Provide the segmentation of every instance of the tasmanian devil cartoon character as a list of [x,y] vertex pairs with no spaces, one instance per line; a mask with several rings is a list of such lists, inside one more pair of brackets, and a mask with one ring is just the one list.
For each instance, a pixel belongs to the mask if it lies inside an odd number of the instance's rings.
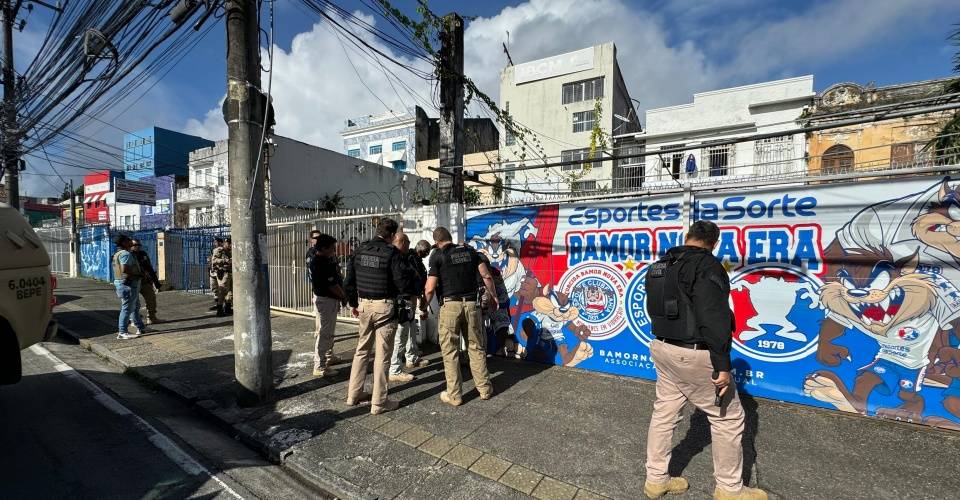
[[821,330],[817,356],[819,361],[829,366],[836,366],[849,357],[847,348],[832,343],[851,327],[875,339],[879,348],[874,361],[859,370],[851,391],[834,372],[823,370],[808,375],[803,391],[810,396],[833,404],[842,410],[865,413],[868,396],[875,391],[885,394],[896,393],[903,403],[897,409],[877,409],[878,416],[919,421],[925,402],[919,393],[926,368],[929,363],[928,354],[935,337],[940,330],[939,318],[945,314],[935,288],[943,279],[932,275],[917,272],[917,254],[895,261],[887,250],[846,252],[834,243],[826,252],[828,259],[838,263],[837,273],[820,289],[820,299],[828,314]]
[[537,234],[537,230],[529,218],[523,218],[509,223],[505,220],[489,226],[485,235],[475,235],[469,243],[480,252],[487,256],[491,266],[498,268],[502,274],[508,295],[512,296],[518,291],[527,272],[520,260],[519,252],[522,244],[526,239]]
[[[915,255],[917,260],[915,272],[927,276],[936,299],[929,313],[937,320],[928,322],[929,329],[918,333],[919,338],[934,338],[926,359],[932,364],[925,374],[926,385],[949,386],[943,393],[943,407],[956,417],[955,426],[960,422],[960,379],[952,374],[960,374],[948,365],[957,346],[946,341],[951,338],[949,331],[956,331],[960,316],[960,245],[955,235],[960,233],[960,193],[956,182],[944,178],[925,190],[869,206],[857,214],[837,232],[836,238],[827,251],[828,275],[840,280],[836,273],[846,267],[857,269],[873,269],[870,258],[879,258],[878,254],[899,262]],[[844,325],[829,318],[822,323],[818,359],[829,366],[835,366],[848,357],[847,348],[833,344],[832,340],[843,334]],[[877,413],[883,416],[914,418],[916,414],[907,414],[897,411],[884,410]],[[871,310],[868,321],[884,320],[876,308]],[[944,425],[937,422],[924,420],[931,425]],[[860,262],[856,262],[858,256],[864,256]],[[907,336],[913,336],[912,332],[903,332]],[[928,418],[939,421],[938,416]]]
[[[531,301],[534,311],[532,315],[540,325],[530,321],[524,321],[521,330],[521,337],[527,344],[527,357],[536,357],[541,354],[548,354],[540,361],[553,362],[553,354],[559,354],[563,366],[574,366],[593,356],[593,348],[586,340],[589,336],[589,329],[577,321],[580,314],[579,309],[570,303],[567,295],[553,291],[552,285],[545,285]],[[563,330],[569,329],[580,341],[577,345],[570,347]]]

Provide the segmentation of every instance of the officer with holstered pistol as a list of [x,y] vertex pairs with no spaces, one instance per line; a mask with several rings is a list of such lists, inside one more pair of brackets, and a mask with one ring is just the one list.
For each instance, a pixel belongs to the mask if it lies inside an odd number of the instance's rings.
[[650,352],[656,368],[656,399],[648,433],[645,492],[649,498],[659,498],[666,494],[685,491],[689,486],[685,478],[668,476],[668,466],[673,446],[672,437],[687,400],[708,415],[711,428],[716,489],[714,499],[767,499],[767,494],[761,490],[744,486],[742,480],[743,455],[741,441],[745,425],[744,414],[731,373],[730,352],[734,318],[729,307],[729,278],[723,266],[712,254],[720,235],[717,225],[709,221],[697,221],[689,228],[684,245],[670,249],[664,257],[649,266],[646,277],[647,310],[652,322],[652,331],[656,339],[650,343]]
[[431,255],[425,294],[427,304],[440,287],[442,303],[439,313],[439,337],[448,389],[440,393],[440,401],[453,406],[462,404],[458,345],[462,334],[467,334],[467,351],[471,372],[481,399],[487,400],[492,397],[493,391],[486,365],[486,336],[483,332],[482,312],[478,301],[477,272],[486,285],[486,293],[490,295],[490,307],[495,309],[497,301],[493,291],[495,287],[489,271],[474,249],[466,245],[454,245],[449,229],[438,227],[432,234],[439,249]]
[[[402,291],[409,288],[407,275],[399,251],[391,244],[398,230],[398,223],[391,218],[382,218],[377,225],[375,238],[360,245],[348,260],[344,287],[354,316],[359,318],[359,333],[358,344],[352,365],[346,404],[353,406],[371,400],[371,414],[378,414],[396,409],[400,404],[388,398],[388,372],[398,323],[414,312],[397,299]],[[368,362],[372,353],[374,357],[374,370],[372,395],[364,391]]]

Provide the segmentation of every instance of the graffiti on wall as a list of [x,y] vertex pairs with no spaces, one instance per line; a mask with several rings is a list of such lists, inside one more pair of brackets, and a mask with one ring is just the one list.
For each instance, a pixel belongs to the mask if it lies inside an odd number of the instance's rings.
[[[817,186],[698,197],[689,208],[693,220],[714,220],[722,230],[715,254],[730,274],[731,304],[736,320],[733,348],[734,375],[742,391],[755,395],[820,407],[960,429],[960,251],[960,183],[938,177],[897,183]],[[655,374],[648,347],[653,338],[645,307],[644,284],[646,266],[683,241],[682,203],[679,197],[651,197],[585,205],[567,204],[517,208],[481,213],[467,220],[468,241],[502,272],[511,298],[511,329],[521,345],[518,352],[529,360],[651,379]]]
[[111,233],[107,225],[101,226],[88,226],[80,229],[81,268],[81,275],[109,282],[112,278],[111,259],[114,247],[111,238]]

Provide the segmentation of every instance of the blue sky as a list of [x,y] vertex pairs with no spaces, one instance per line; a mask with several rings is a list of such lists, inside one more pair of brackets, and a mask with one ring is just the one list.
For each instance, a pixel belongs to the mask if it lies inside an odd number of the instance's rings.
[[[619,61],[632,96],[649,108],[689,102],[695,92],[813,73],[817,91],[839,81],[886,84],[950,76],[953,48],[945,40],[955,23],[960,23],[960,2],[945,0],[832,0],[802,1],[726,0],[547,0],[470,2],[446,0],[428,2],[436,13],[455,11],[469,18],[465,37],[466,71],[487,93],[496,98],[499,72],[506,63],[501,46],[509,30],[511,55],[516,63],[609,41],[617,43]],[[385,112],[384,108],[399,109],[417,100],[387,79],[380,67],[352,52],[348,58],[333,33],[297,0],[276,0],[274,92],[280,134],[339,150],[339,130],[347,117]],[[136,130],[153,124],[218,139],[225,134],[218,107],[225,88],[224,37],[221,24],[157,85],[120,116],[103,117],[125,130]],[[26,32],[16,35],[18,66],[23,68],[44,28],[44,14],[36,11]],[[29,194],[53,194],[60,178],[27,174],[25,181]],[[80,132],[120,146],[121,132],[101,128]],[[405,83],[424,96],[429,95],[427,84],[398,71]],[[363,2],[347,0],[337,3],[346,9],[369,13]],[[403,0],[395,3],[415,18],[415,1]],[[34,161],[29,171],[50,174],[49,165]],[[60,168],[61,172],[79,180],[83,171]],[[370,90],[361,87],[356,73],[361,73]]]

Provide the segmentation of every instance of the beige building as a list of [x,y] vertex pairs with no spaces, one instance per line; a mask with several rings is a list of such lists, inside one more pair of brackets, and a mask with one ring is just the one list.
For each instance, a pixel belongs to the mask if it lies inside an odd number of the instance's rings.
[[[862,170],[877,170],[928,166],[933,160],[932,150],[927,145],[939,132],[952,115],[952,110],[812,132],[807,137],[810,173],[836,174]],[[881,109],[895,109],[899,112],[931,106],[930,102],[915,102],[942,95],[953,78],[945,78],[879,87],[863,86],[853,83],[840,83],[831,86],[817,96],[813,105],[804,116],[805,125],[814,126],[876,114]]]
[[[532,132],[521,138],[505,132],[501,133],[501,153],[505,167],[551,162],[588,159],[592,135],[596,122],[607,137],[607,148],[612,147],[612,136],[640,131],[639,120],[619,68],[615,44],[609,43],[507,67],[500,76],[500,107],[516,122]],[[546,169],[509,172],[503,174],[505,185],[543,192],[587,192],[610,189],[619,175],[612,162],[586,161],[580,163]],[[510,200],[534,199],[537,195],[507,191]],[[598,101],[600,114],[596,113]]]

